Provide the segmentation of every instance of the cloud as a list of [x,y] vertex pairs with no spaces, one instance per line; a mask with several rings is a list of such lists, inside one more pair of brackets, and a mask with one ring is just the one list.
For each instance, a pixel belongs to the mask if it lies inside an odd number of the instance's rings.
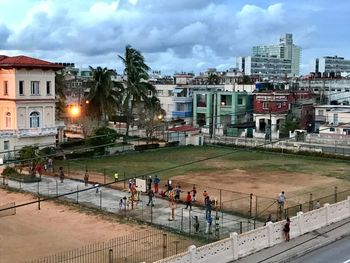
[[[81,1],[55,0],[41,1],[31,1],[30,7],[25,10],[18,10],[23,16],[18,16],[16,24],[7,24],[5,19],[0,21],[0,47],[8,52],[36,54],[62,61],[65,60],[79,64],[95,64],[119,66],[116,53],[122,54],[126,45],[130,44],[141,51],[152,68],[170,72],[178,70],[203,70],[208,67],[233,67],[235,56],[250,55],[251,46],[277,43],[281,34],[289,32],[293,34],[296,43],[310,50],[314,46],[322,47],[322,39],[321,28],[327,33],[322,17],[328,9],[326,0],[320,0],[317,11],[310,10],[310,3],[304,5],[285,0],[269,5],[263,4],[257,0],[252,0],[250,4],[242,4],[242,0],[233,1],[227,0],[179,0],[175,1],[153,0],[87,0]],[[333,29],[334,39],[341,33]],[[349,18],[344,13],[343,24]],[[318,14],[310,18],[310,12]],[[344,9],[349,4],[342,4]],[[7,13],[2,9],[0,14]],[[6,6],[13,2],[8,1]],[[347,42],[347,38],[342,41]]]

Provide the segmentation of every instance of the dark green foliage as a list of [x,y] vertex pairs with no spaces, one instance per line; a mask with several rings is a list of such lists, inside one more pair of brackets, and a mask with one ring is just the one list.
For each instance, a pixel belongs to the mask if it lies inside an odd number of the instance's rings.
[[156,149],[159,148],[159,144],[157,143],[153,144],[149,144],[141,145],[136,145],[135,148],[136,151],[140,151],[152,149]]
[[79,140],[74,140],[68,141],[59,145],[62,147],[60,148],[65,149],[73,147],[80,146],[87,144],[85,143],[87,142],[83,139],[77,139]]
[[[107,145],[108,144],[114,143],[117,138],[117,132],[113,129],[111,129],[107,127],[101,127],[96,130],[93,137],[89,140],[89,144],[93,146]],[[105,146],[101,147],[99,147],[95,148],[95,151],[100,153],[105,151]]]
[[8,166],[6,166],[2,173],[3,176],[11,176],[17,174],[17,172],[15,168]]
[[74,152],[65,154],[66,159],[73,159],[86,158],[93,157],[95,153],[95,151],[93,150],[85,150],[87,151],[78,152]]

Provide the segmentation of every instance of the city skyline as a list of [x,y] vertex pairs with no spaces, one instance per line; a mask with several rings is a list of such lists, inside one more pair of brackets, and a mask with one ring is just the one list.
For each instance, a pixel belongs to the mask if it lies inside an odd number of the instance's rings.
[[278,43],[281,34],[292,33],[296,45],[302,47],[301,74],[307,74],[309,70],[309,63],[314,58],[337,55],[346,58],[350,56],[343,30],[349,18],[346,13],[350,4],[345,1],[329,6],[327,0],[291,1],[253,1],[237,1],[221,0],[217,1],[195,0],[189,2],[184,0],[172,1],[121,0],[117,1],[78,1],[0,0],[0,54],[9,55],[26,55],[56,62],[74,62],[77,67],[104,66],[115,68],[120,74],[123,68],[117,54],[123,55],[126,44],[131,45],[142,52],[148,65],[154,70],[161,70],[165,75],[183,71],[200,72],[212,67],[222,71],[236,66],[235,57],[251,55],[251,48],[256,45],[268,45]]

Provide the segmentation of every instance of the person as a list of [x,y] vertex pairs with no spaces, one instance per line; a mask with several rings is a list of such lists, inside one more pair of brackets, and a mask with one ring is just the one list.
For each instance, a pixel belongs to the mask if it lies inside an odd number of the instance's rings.
[[119,174],[116,172],[114,175],[115,182],[117,182],[119,178]]
[[141,197],[142,187],[140,186],[136,186],[137,197],[137,201],[141,201]]
[[193,185],[192,192],[192,202],[195,202],[196,201],[196,197],[197,191],[195,185]]
[[317,201],[314,206],[314,209],[319,209],[321,206],[320,202],[318,201]]
[[192,199],[191,194],[189,191],[186,198],[186,205],[185,209],[187,209],[189,206],[191,211],[192,209]]
[[208,192],[205,190],[204,190],[203,194],[204,200],[204,204],[205,202],[205,201],[208,196]]
[[151,176],[150,175],[147,181],[148,186],[148,190],[151,190],[152,186],[152,183],[153,181]]
[[212,233],[211,230],[212,222],[212,218],[210,214],[207,218],[207,224],[205,234],[209,234],[207,233],[211,234]]
[[182,186],[177,185],[175,189],[175,197],[174,198],[177,203],[180,199],[180,193],[182,192],[181,187]]
[[88,186],[88,182],[89,178],[88,170],[86,170],[84,177],[85,186]]
[[63,183],[65,175],[64,174],[63,167],[60,167],[59,170],[59,174],[60,182]]
[[99,192],[99,187],[100,187],[99,183],[97,183],[94,185],[96,189],[96,194],[100,193]]
[[160,192],[160,196],[163,198],[167,197],[166,196],[165,192],[163,190]]
[[285,240],[288,241],[290,241],[290,220],[291,219],[287,218],[283,230],[285,236]]
[[205,198],[205,202],[204,200],[205,206],[206,218],[207,220],[210,216],[211,218],[212,203],[209,196],[207,195]]
[[155,175],[154,182],[154,192],[157,193],[158,193],[158,190],[160,189],[158,189],[160,181],[160,177],[159,179],[158,175]]
[[199,223],[198,216],[194,216],[193,219],[194,217],[194,226],[193,224],[196,233],[198,233],[199,229]]
[[152,208],[154,206],[153,197],[154,197],[154,193],[152,189],[149,189],[148,192],[149,201],[147,205],[148,207],[151,203]]
[[277,202],[279,206],[279,210],[281,213],[284,208],[284,206],[286,199],[285,192],[283,191],[278,195]]
[[53,171],[53,161],[50,157],[47,162],[47,168],[49,173],[52,173]]
[[264,224],[265,227],[268,222],[272,222],[272,216],[270,213]]

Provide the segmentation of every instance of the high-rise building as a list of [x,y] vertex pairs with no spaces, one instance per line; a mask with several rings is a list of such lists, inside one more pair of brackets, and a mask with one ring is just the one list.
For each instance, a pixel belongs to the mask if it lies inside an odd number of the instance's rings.
[[291,71],[288,75],[294,76],[298,76],[300,71],[301,49],[301,47],[297,46],[293,43],[293,34],[285,34],[280,37],[280,43],[276,45],[272,45],[254,46],[252,49],[252,56],[259,56],[274,57],[282,59],[291,59]]
[[334,56],[323,56],[325,57],[313,59],[311,63],[310,72],[317,73],[321,73],[323,77],[324,76],[332,76],[349,75],[350,71],[350,60],[347,60],[342,57]]

